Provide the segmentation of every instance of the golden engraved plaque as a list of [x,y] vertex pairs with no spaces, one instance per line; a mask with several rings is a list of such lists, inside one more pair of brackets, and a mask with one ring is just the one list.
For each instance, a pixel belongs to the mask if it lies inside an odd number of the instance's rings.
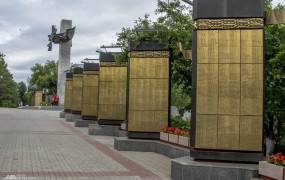
[[127,78],[127,67],[123,66],[106,66],[102,67],[102,65],[100,69],[99,86],[99,97],[98,118],[104,120],[125,120],[126,118],[126,100]]
[[218,64],[198,64],[197,67],[197,114],[217,114],[218,112]]
[[218,63],[218,42],[219,36],[218,31],[212,31],[205,30],[201,31],[198,31],[197,34],[197,47],[198,51],[197,56],[198,63]]
[[196,148],[215,149],[217,148],[217,137],[218,133],[217,128],[217,119],[218,121],[217,115],[197,115],[196,126]]
[[72,78],[68,78],[66,79],[65,90],[65,94],[64,105],[64,109],[67,110],[71,110],[72,106],[72,84],[73,86]]
[[240,113],[240,64],[219,64],[219,114],[230,115],[239,115]]
[[83,77],[83,91],[82,110],[82,116],[98,116],[98,96],[99,88],[98,90],[99,82],[99,77],[98,73],[91,74],[90,72],[84,72]]
[[263,113],[263,65],[261,64],[242,64],[241,69],[241,99],[242,107],[241,111],[241,115],[262,115]]
[[239,116],[235,116],[219,115],[218,120],[218,149],[231,150],[235,150],[239,149],[239,135],[240,131],[239,126]]
[[241,30],[241,63],[263,63],[263,30]]
[[130,77],[134,78],[138,78],[145,79],[152,78],[156,79],[161,78],[168,79],[169,73],[169,62],[168,58],[156,58],[153,60],[154,58],[133,58],[131,63],[130,72]]
[[240,150],[245,151],[262,151],[262,143],[263,123],[262,116],[241,116],[240,121]]
[[73,77],[72,96],[72,110],[75,111],[81,111],[82,109],[82,75],[80,75],[74,74]]
[[218,44],[219,52],[219,63],[240,63],[240,30],[220,30],[219,33],[219,46]]
[[[157,57],[143,57],[142,55],[147,55],[143,52],[141,52],[142,56],[131,56],[130,62],[129,85],[129,98],[128,121],[128,131],[139,132],[160,132],[162,128],[166,127],[168,124],[169,98],[169,56]],[[158,50],[155,54],[160,54]]]

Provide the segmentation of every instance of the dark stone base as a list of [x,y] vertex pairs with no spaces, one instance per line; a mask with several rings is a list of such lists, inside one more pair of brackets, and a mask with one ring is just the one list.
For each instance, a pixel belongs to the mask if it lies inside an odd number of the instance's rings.
[[109,125],[116,126],[120,126],[121,124],[122,122],[123,124],[124,120],[114,120],[102,119],[98,119],[98,124],[101,125]]
[[77,127],[87,127],[91,124],[95,124],[97,122],[93,120],[86,120],[80,119],[76,119],[74,122],[74,126]]
[[81,119],[81,116],[77,114],[66,113],[65,118],[67,122],[73,122],[77,119]]
[[143,140],[133,139],[129,139],[126,137],[118,137],[114,139],[114,147],[116,150],[123,151],[129,151],[148,152],[153,152],[164,155],[170,158],[174,158],[183,157],[188,155],[189,157],[189,149],[177,146],[163,142],[154,140]]
[[89,127],[88,134],[91,135],[95,135],[110,136],[114,136],[118,137],[125,136],[124,133],[120,131],[119,126],[102,125],[96,124],[93,124],[89,125]]
[[59,117],[61,118],[65,118],[65,116],[66,112],[62,111],[59,113]]
[[258,177],[258,164],[250,164],[232,163],[210,162],[206,162],[202,161],[202,162],[192,160],[189,156],[180,158],[174,159],[171,162],[171,178],[174,180],[190,180],[188,179],[195,180],[232,180],[230,179],[239,180],[250,180]]
[[128,132],[128,138],[133,139],[155,139],[159,140],[160,138],[160,133],[152,132]]
[[226,152],[220,151],[200,150],[196,149],[190,149],[191,153],[190,153],[192,158],[198,160],[205,160],[222,161],[241,162],[253,163],[257,163],[262,160],[263,160],[263,153],[259,152],[238,152],[230,151]]
[[81,111],[71,110],[72,115],[73,114],[80,115],[81,113]]
[[82,115],[82,119],[85,120],[94,120],[94,121],[98,119],[98,117],[96,116],[90,116]]
[[71,113],[71,110],[69,109],[64,109],[64,112],[69,113]]

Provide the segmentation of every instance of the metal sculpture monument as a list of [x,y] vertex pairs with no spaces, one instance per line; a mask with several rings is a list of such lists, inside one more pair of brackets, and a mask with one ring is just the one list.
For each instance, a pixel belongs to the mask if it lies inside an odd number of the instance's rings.
[[75,27],[72,28],[72,21],[70,20],[66,20],[62,19],[61,22],[60,29],[60,33],[56,34],[57,30],[55,26],[53,24],[52,29],[52,31],[50,35],[48,35],[49,41],[48,47],[48,51],[52,51],[52,43],[57,44],[59,44],[59,50],[58,69],[58,73],[57,90],[57,94],[59,97],[59,105],[63,105],[64,104],[65,84],[65,80],[66,76],[65,73],[70,67],[70,60],[72,43],[72,39],[74,35],[75,29]]

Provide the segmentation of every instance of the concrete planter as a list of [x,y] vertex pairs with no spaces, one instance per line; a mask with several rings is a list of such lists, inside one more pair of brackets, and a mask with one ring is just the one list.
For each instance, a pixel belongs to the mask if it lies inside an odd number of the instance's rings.
[[169,140],[169,134],[164,132],[160,132],[160,140],[168,142]]
[[259,162],[259,174],[265,177],[266,178],[271,178],[277,180],[284,180],[285,178],[285,168],[283,166],[279,166],[269,163],[266,161],[263,161]]
[[168,139],[169,137],[169,142],[174,144],[178,144],[178,142],[179,136],[174,134],[169,134]]
[[182,146],[189,147],[189,141],[190,141],[189,137],[181,136],[179,136],[178,140],[178,144]]
[[120,129],[123,130],[127,130],[125,121],[124,123],[121,124]]

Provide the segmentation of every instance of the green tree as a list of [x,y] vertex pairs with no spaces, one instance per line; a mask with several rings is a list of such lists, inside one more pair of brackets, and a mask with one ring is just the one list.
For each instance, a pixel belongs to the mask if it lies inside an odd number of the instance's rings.
[[[265,136],[276,141],[276,150],[278,151],[281,147],[285,145],[285,88],[285,25],[267,25],[265,28],[265,85],[265,103],[264,101],[265,109],[265,119],[264,126]],[[266,11],[269,11],[273,9],[272,0],[266,0]],[[284,5],[283,7],[280,3],[276,8],[284,9]]]
[[49,94],[56,94],[57,80],[57,63],[54,61],[48,61],[44,64],[35,64],[31,69],[32,73],[30,78],[28,80],[29,85],[28,86],[29,91],[34,91],[46,89],[48,90]]
[[17,86],[14,80],[12,75],[7,68],[7,65],[4,59],[5,55],[1,53],[0,54],[0,107],[16,107],[17,105]]
[[27,87],[25,83],[21,81],[22,82],[20,82],[17,84],[18,98],[20,102],[22,102],[23,105],[26,105],[27,103],[27,94],[26,96],[27,91]]

